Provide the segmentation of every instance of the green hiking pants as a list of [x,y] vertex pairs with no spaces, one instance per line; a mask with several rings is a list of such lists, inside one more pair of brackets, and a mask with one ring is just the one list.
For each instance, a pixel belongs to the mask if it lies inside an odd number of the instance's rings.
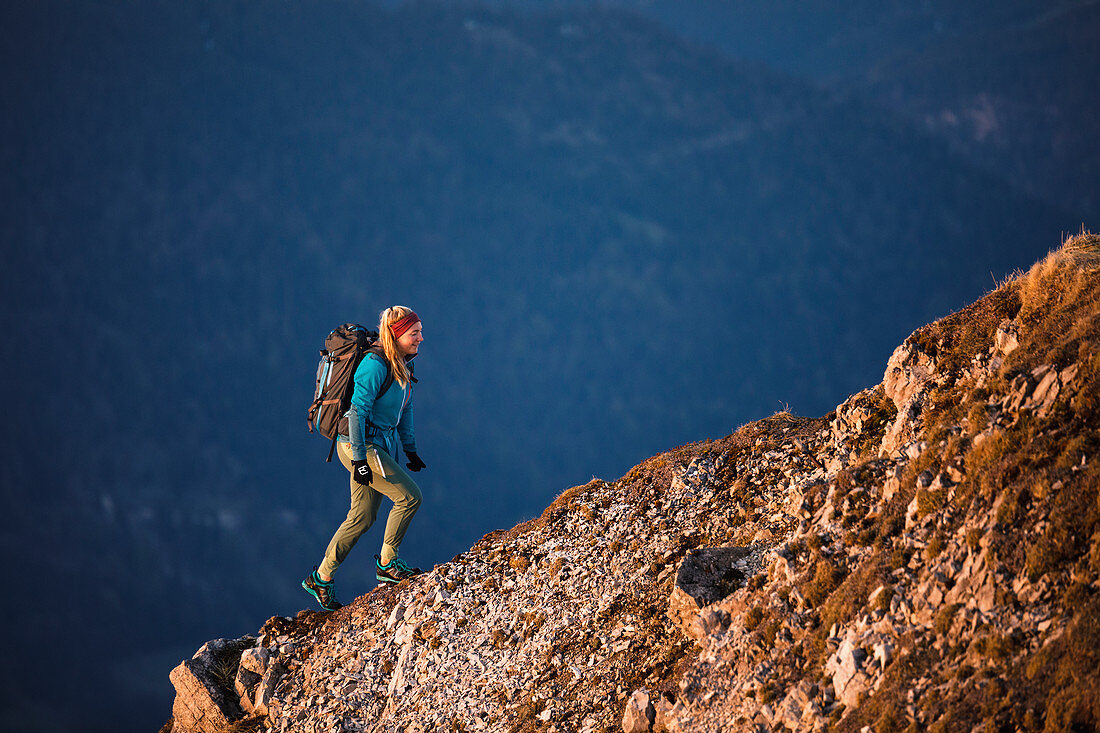
[[[350,473],[353,467],[349,442],[339,442],[338,447],[339,460],[349,471],[351,502],[347,516],[330,541],[319,570],[322,575],[331,576],[347,556],[358,540],[374,523],[383,496],[393,500],[393,505],[388,516],[383,542],[383,559],[388,560],[387,554],[395,556],[411,521],[422,501],[420,489],[404,470],[385,452],[369,446],[367,450],[374,477],[370,486],[363,486],[350,477]],[[384,475],[378,471],[375,454],[381,462]]]

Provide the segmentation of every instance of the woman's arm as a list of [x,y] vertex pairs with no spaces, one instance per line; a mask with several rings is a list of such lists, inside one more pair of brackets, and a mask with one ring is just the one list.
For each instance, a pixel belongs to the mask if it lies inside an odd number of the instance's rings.
[[372,412],[375,400],[388,371],[386,365],[369,353],[359,365],[354,376],[354,388],[350,406],[347,415],[349,422],[349,444],[352,460],[365,460],[368,440],[367,422]]

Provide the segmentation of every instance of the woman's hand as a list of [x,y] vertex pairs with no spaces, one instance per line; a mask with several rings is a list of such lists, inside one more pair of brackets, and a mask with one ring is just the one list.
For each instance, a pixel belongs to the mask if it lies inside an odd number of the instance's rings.
[[410,471],[417,472],[426,467],[426,465],[419,457],[416,452],[410,452],[406,454],[409,460],[406,464]]
[[364,460],[353,461],[352,474],[353,479],[362,486],[369,486],[373,479],[373,473],[368,462],[365,458]]

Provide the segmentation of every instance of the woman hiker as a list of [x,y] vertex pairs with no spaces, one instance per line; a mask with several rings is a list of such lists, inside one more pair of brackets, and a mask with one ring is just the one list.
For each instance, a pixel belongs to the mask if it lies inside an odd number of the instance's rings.
[[[420,319],[410,308],[395,305],[380,313],[379,342],[366,353],[354,375],[354,389],[347,415],[350,435],[338,437],[339,459],[350,472],[351,504],[348,514],[330,541],[321,564],[302,582],[302,586],[315,597],[325,611],[342,607],[335,595],[333,575],[360,537],[374,523],[383,495],[394,502],[387,520],[380,556],[376,555],[376,577],[380,582],[397,583],[422,571],[410,567],[398,557],[398,550],[407,529],[422,500],[420,488],[396,462],[398,436],[408,461],[405,466],[415,473],[426,466],[416,453],[412,400],[412,362],[423,339]],[[377,396],[389,374],[393,383],[381,396]]]

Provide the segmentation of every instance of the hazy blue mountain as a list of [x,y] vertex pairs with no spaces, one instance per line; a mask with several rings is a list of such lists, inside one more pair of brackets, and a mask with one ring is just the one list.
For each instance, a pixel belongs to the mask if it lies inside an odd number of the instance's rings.
[[[786,404],[799,414],[823,414],[855,390],[877,381],[889,351],[913,328],[968,302],[1079,221],[962,161],[939,141],[868,104],[700,50],[648,20],[612,11],[527,15],[426,2],[387,9],[357,1],[316,5],[135,2],[105,4],[45,2],[4,7],[1,135],[4,259],[0,295],[4,329],[3,528],[4,557],[32,583],[15,586],[4,619],[20,632],[2,669],[4,729],[38,729],[149,729],[169,707],[168,668],[201,638],[256,629],[267,615],[293,613],[309,600],[298,587],[346,510],[346,474],[321,462],[328,444],[305,431],[317,350],[329,328],[351,319],[371,324],[386,304],[410,304],[426,323],[416,398],[424,503],[402,552],[414,564],[431,565],[464,549],[483,533],[539,512],[553,494],[594,474],[612,478],[657,450],[728,431]],[[376,529],[340,573],[345,597],[368,589]]]
[[[1098,110],[1095,82],[1100,76],[1100,60],[1091,50],[1100,32],[1100,5],[1094,0],[1015,0],[993,3],[971,0],[880,1],[862,0],[842,4],[799,0],[604,0],[603,5],[623,8],[657,20],[690,41],[715,49],[734,59],[758,62],[819,85],[857,95],[894,111],[950,143],[958,154],[1027,192],[1072,209],[1080,219],[1093,214],[1100,205],[1098,189],[1100,136],[1095,129]],[[570,0],[500,0],[504,4],[531,10],[588,5]]]

